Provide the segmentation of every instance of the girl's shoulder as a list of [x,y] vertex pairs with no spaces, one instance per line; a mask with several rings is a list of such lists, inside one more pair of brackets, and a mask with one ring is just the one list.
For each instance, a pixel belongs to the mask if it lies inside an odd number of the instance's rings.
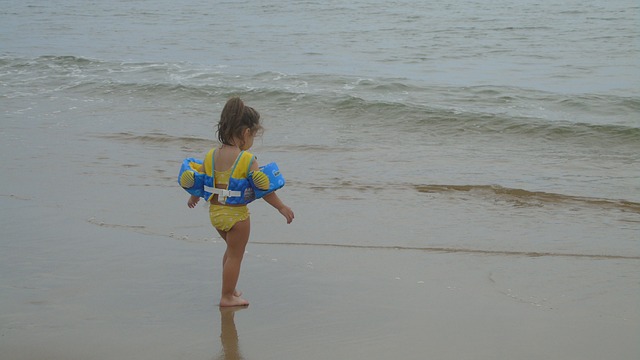
[[257,168],[257,157],[252,153],[248,151],[232,152],[225,151],[219,148],[213,148],[206,153],[204,160],[205,173],[210,176],[213,172],[212,170],[215,168],[221,171],[231,170],[232,168],[241,169],[240,171],[244,173],[246,169],[252,169]]

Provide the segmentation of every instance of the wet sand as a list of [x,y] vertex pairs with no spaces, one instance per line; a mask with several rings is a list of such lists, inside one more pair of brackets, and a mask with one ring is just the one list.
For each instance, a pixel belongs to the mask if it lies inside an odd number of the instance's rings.
[[[603,228],[585,215],[584,223],[546,222],[564,208],[533,208],[544,216],[531,218],[531,209],[514,207],[508,220],[496,215],[490,226],[476,219],[489,206],[471,199],[448,201],[445,195],[417,199],[415,205],[425,207],[423,212],[402,213],[410,200],[384,199],[349,193],[332,198],[295,183],[297,166],[290,165],[293,180],[281,195],[296,212],[296,220],[290,225],[264,203],[251,204],[252,234],[238,285],[252,305],[236,312],[221,312],[218,307],[223,243],[214,237],[204,205],[192,210],[186,208],[187,194],[174,183],[179,159],[199,151],[168,146],[164,141],[125,143],[91,135],[88,129],[56,126],[44,122],[33,129],[27,124],[6,130],[4,148],[10,156],[1,159],[0,196],[0,351],[3,359],[22,360],[43,359],[323,359],[634,359],[640,357],[640,264],[637,254],[610,247],[606,241],[593,245],[571,240],[588,231],[604,232],[625,222],[611,224]],[[632,222],[636,213],[623,213]],[[389,212],[404,215],[388,219]],[[470,249],[456,252],[447,248]]]
[[[454,253],[391,249],[249,244],[239,285],[252,305],[237,311],[219,311],[220,263],[224,245],[213,238],[194,238],[149,233],[133,219],[119,226],[100,221],[82,205],[63,205],[6,194],[0,197],[3,241],[0,256],[0,348],[5,359],[320,359],[633,359],[640,354],[637,338],[640,333],[637,259],[590,259],[566,257]],[[258,215],[254,229],[266,226]]]

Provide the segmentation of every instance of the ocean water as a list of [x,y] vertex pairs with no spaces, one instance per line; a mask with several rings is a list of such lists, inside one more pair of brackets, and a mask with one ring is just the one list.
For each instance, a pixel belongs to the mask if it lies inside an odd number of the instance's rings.
[[[202,155],[215,144],[214,127],[226,99],[237,94],[261,113],[267,132],[253,147],[260,160],[277,161],[289,183],[281,195],[296,212],[296,226],[290,231],[270,230],[268,223],[279,220],[260,204],[252,213],[262,230],[252,242],[389,248],[517,255],[550,255],[638,260],[640,251],[640,5],[637,1],[392,1],[363,0],[349,1],[123,1],[99,2],[56,0],[51,1],[4,1],[0,14],[0,96],[3,196],[41,200],[57,207],[68,203],[70,196],[93,205],[72,210],[93,223],[179,238],[213,236],[205,215],[185,215],[183,193],[174,180],[181,158]],[[25,174],[30,169],[48,169],[48,184],[59,191],[40,186],[35,173]],[[103,194],[94,187],[111,189]]]

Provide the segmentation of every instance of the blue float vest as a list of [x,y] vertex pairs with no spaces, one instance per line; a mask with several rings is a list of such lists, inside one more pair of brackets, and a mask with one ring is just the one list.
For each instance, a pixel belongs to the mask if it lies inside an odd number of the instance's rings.
[[251,153],[243,151],[239,154],[232,169],[227,189],[216,189],[213,173],[215,168],[214,163],[215,148],[204,157],[207,161],[211,158],[211,175],[206,172],[203,160],[188,158],[183,161],[178,176],[178,183],[190,194],[211,201],[213,195],[218,195],[218,202],[225,204],[238,205],[249,203],[281,188],[285,185],[285,180],[275,162],[260,167],[258,171],[251,171],[251,166],[255,158]]

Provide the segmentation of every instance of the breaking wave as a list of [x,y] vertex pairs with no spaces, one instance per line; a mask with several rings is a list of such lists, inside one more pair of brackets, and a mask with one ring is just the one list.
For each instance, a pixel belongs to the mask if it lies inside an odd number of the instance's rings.
[[0,58],[0,79],[8,85],[0,89],[0,98],[9,98],[67,91],[98,97],[123,97],[159,98],[181,103],[213,98],[222,99],[232,95],[246,96],[270,103],[296,107],[319,117],[335,118],[356,124],[363,122],[370,126],[391,127],[399,131],[432,133],[450,135],[500,134],[540,139],[544,141],[572,141],[587,145],[624,146],[640,149],[640,125],[636,116],[640,111],[640,98],[636,96],[623,96],[608,94],[558,94],[534,90],[504,86],[477,86],[471,87],[419,86],[406,79],[366,79],[337,75],[315,74],[291,75],[270,72],[247,75],[227,74],[222,66],[205,68],[186,63],[134,63],[101,61],[71,56],[43,56],[33,59]]

